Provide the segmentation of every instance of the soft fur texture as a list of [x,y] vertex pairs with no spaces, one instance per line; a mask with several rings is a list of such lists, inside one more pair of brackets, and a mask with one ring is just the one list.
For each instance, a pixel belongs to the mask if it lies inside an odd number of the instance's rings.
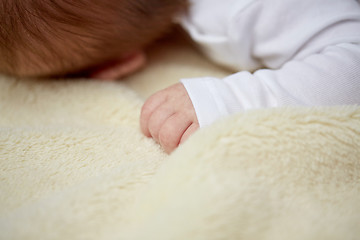
[[139,129],[139,114],[144,98],[157,90],[176,82],[182,77],[213,76],[225,76],[228,72],[211,64],[188,44],[170,39],[153,48],[150,52],[150,63],[143,71],[122,81],[114,82],[103,82],[87,80],[31,80],[0,77],[0,239],[154,239],[158,240],[213,239],[360,239],[360,108],[355,106],[275,109],[251,111],[233,116],[199,131],[169,156],[163,153],[159,146],[150,139],[144,138]]

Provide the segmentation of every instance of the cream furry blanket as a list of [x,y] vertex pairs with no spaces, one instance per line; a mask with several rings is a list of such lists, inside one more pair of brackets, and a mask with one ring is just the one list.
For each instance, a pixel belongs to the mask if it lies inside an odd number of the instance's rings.
[[147,68],[126,80],[117,82],[104,82],[85,80],[19,80],[0,77],[0,239],[154,239],[158,240],[215,239],[360,239],[360,107],[294,108],[253,111],[231,117],[199,131],[170,156],[164,154],[157,144],[143,136],[139,129],[139,112],[145,97],[157,90],[176,82],[179,78],[209,75],[222,77],[229,73],[208,62],[190,46],[182,42],[169,40],[154,48],[150,53],[150,62]]

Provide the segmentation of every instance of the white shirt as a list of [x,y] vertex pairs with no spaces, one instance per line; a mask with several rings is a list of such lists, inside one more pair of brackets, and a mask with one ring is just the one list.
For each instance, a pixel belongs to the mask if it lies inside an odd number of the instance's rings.
[[207,77],[181,80],[187,90],[195,109],[201,127],[211,124],[218,119],[231,114],[251,109],[266,108],[300,105],[312,106],[317,105],[341,105],[360,104],[360,3],[356,0],[192,0],[189,14],[181,19],[181,24],[195,42],[199,44],[207,56],[217,63],[239,72],[222,79]]

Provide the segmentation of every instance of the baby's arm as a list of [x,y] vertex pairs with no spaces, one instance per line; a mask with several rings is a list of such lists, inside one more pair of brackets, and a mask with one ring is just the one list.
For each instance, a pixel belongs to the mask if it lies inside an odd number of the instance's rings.
[[322,106],[360,104],[360,43],[344,43],[325,48],[322,52],[311,55],[300,61],[298,60],[289,61],[280,70],[258,70],[254,74],[244,71],[230,76],[222,80],[213,78],[186,79],[182,80],[194,105],[201,128],[202,127],[210,124],[216,120],[227,115],[246,110],[253,109],[300,105],[311,106]]
[[187,93],[182,85],[178,84],[157,93],[150,98],[144,105],[141,117],[142,130],[147,137],[152,137],[163,146],[167,153],[172,151],[199,128],[210,124],[222,117],[239,112],[251,109],[265,108],[300,105],[313,106],[360,104],[360,44],[347,43],[328,47],[318,54],[314,54],[301,61],[290,61],[278,70],[259,70],[253,74],[244,71],[230,76],[222,80],[213,78],[185,79],[181,81],[187,89]]

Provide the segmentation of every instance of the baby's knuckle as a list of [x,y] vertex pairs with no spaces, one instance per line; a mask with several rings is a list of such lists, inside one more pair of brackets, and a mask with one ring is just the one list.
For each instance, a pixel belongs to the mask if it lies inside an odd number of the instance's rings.
[[160,99],[163,99],[167,97],[167,91],[163,90],[161,90],[153,94],[150,98],[152,100],[156,101]]

